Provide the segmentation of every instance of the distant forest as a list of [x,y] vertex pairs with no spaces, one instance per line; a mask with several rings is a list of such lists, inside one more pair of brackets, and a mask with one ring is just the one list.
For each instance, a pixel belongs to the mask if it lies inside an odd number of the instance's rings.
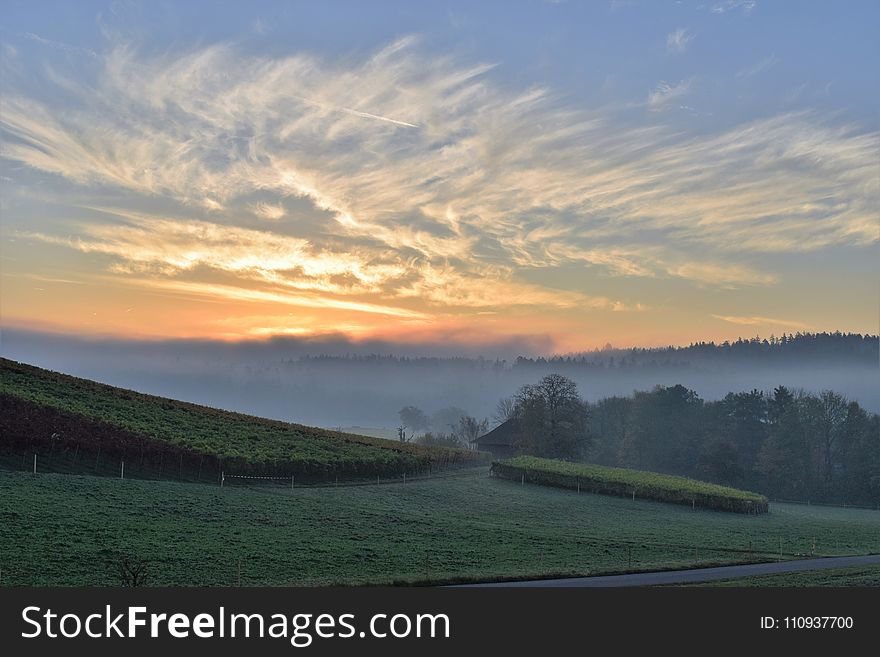
[[601,464],[644,469],[683,475],[761,492],[775,499],[869,505],[880,505],[880,416],[865,411],[858,403],[832,391],[810,394],[779,386],[770,394],[756,390],[729,394],[719,401],[703,401],[693,390],[678,385],[663,386],[628,397],[609,397],[588,405],[589,429],[583,453],[587,460]]
[[[540,357],[520,352],[493,352],[497,357],[453,356],[455,345],[427,347],[402,343],[354,342],[343,340],[308,340],[288,337],[239,343],[192,341],[97,341],[8,329],[3,332],[2,353],[8,358],[138,391],[251,414],[322,427],[357,426],[390,429],[399,426],[398,410],[409,405],[423,409],[430,417],[451,407],[477,419],[492,418],[497,401],[550,373],[560,373],[576,382],[580,396],[592,402],[608,397],[632,395],[633,391],[682,384],[705,400],[719,400],[729,393],[757,389],[769,394],[780,385],[817,394],[832,389],[872,412],[880,412],[880,338],[876,335],[833,333],[805,333],[676,347],[617,349],[610,347],[582,353]],[[450,420],[442,419],[440,430],[447,431]]]
[[519,356],[514,360],[455,357],[417,357],[375,354],[317,355],[304,355],[296,360],[302,363],[325,363],[329,361],[354,362],[433,364],[472,364],[484,367],[488,365],[500,368],[520,368],[556,366],[614,368],[687,366],[740,361],[744,364],[756,361],[795,364],[800,361],[819,362],[826,360],[838,363],[860,364],[877,366],[880,362],[880,335],[836,332],[799,333],[763,338],[757,337],[717,343],[711,341],[694,343],[684,347],[632,348],[618,349],[609,344],[602,349],[571,354],[536,357]]

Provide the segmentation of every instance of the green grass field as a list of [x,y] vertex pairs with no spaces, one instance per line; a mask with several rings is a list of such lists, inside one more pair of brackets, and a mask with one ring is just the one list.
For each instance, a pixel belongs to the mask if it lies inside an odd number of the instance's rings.
[[303,585],[458,581],[605,573],[767,560],[811,552],[814,541],[817,555],[863,554],[880,551],[880,512],[864,510],[773,504],[769,514],[748,516],[527,485],[491,478],[483,468],[477,472],[404,484],[296,489],[259,489],[49,474],[35,476],[0,470],[0,584],[5,585],[118,585],[115,569],[119,553],[149,561],[150,585]]
[[842,587],[855,586],[880,587],[880,564],[871,566],[861,566],[775,575],[767,575],[702,583],[694,586],[748,587]]

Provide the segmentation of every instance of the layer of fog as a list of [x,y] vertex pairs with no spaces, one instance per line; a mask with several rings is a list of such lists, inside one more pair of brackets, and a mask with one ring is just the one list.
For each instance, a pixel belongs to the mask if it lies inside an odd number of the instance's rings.
[[[350,426],[397,427],[399,408],[414,404],[429,414],[453,405],[478,418],[491,418],[497,401],[560,366],[542,362],[513,365],[519,344],[497,346],[489,359],[465,358],[452,358],[448,347],[425,345],[416,348],[384,343],[354,344],[341,339],[317,342],[289,339],[244,343],[196,341],[147,341],[91,340],[5,329],[0,340],[0,354],[14,360],[139,391],[252,414],[330,428]],[[880,412],[880,368],[875,360],[810,355],[784,364],[747,359],[718,362],[659,362],[646,366],[568,366],[561,372],[577,381],[581,394],[590,401],[661,385],[683,384],[708,400],[722,398],[726,393],[755,389],[770,390],[780,384],[809,391],[835,390],[860,403],[872,412]],[[446,357],[435,360],[412,360],[420,355]],[[334,358],[315,358],[323,354],[338,356]],[[391,354],[411,359],[386,358]],[[337,358],[355,354],[361,358]]]

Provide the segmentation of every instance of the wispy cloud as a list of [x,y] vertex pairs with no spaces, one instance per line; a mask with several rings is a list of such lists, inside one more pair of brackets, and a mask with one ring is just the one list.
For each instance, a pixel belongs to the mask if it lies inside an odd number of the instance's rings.
[[403,276],[406,270],[404,263],[393,260],[379,261],[372,255],[365,255],[351,249],[337,252],[317,247],[307,240],[274,233],[199,221],[162,218],[127,213],[124,223],[85,224],[80,227],[81,236],[72,238],[33,233],[21,235],[29,238],[70,247],[86,253],[99,253],[113,256],[119,260],[114,269],[118,272],[156,273],[168,276],[203,268],[234,274],[241,278],[303,290],[314,290],[339,294],[359,294],[380,291],[390,280]]
[[[342,301],[419,304],[433,311],[530,305],[605,311],[637,307],[638,302],[529,283],[522,271],[581,264],[618,277],[673,277],[721,287],[772,284],[776,276],[756,269],[745,253],[806,251],[830,245],[875,243],[880,186],[876,174],[878,134],[807,112],[771,116],[713,133],[694,135],[669,130],[661,112],[648,112],[649,124],[635,127],[613,112],[569,106],[548,88],[511,89],[492,82],[493,63],[464,63],[453,57],[422,53],[414,39],[403,39],[360,61],[330,61],[303,54],[275,58],[247,55],[225,44],[155,57],[121,45],[103,54],[95,83],[60,89],[63,106],[28,95],[12,76],[0,101],[0,123],[6,135],[3,157],[70,180],[84,191],[111,188],[143,201],[159,198],[176,212],[114,211],[117,217],[70,227],[77,235],[41,233],[30,237],[113,258],[117,271],[165,282],[206,270],[288,291],[311,292]],[[648,97],[647,108],[658,111],[680,101],[691,89],[691,80],[660,84]],[[254,216],[268,221],[254,231]],[[699,251],[700,261],[680,255]]]
[[428,316],[423,313],[395,307],[337,299],[313,295],[295,295],[280,291],[246,288],[238,286],[176,280],[134,279],[127,280],[128,285],[137,285],[151,289],[165,290],[193,296],[201,296],[211,300],[223,299],[250,302],[265,302],[310,308],[325,309],[329,308],[356,312],[377,314],[405,318],[424,318]]
[[667,51],[675,53],[681,53],[685,52],[690,42],[694,39],[695,35],[690,31],[684,28],[678,28],[667,35],[666,43]]
[[775,326],[786,327],[791,329],[808,330],[813,327],[797,321],[756,316],[733,316],[717,315],[713,314],[712,317],[729,323],[740,325],[770,327]]
[[[464,272],[448,265],[436,266],[428,262],[407,262],[392,252],[382,255],[349,249],[337,252],[320,249],[304,239],[288,237],[269,232],[220,225],[208,222],[162,219],[127,213],[123,224],[82,224],[80,237],[72,238],[25,232],[22,237],[70,247],[85,253],[98,253],[116,257],[111,270],[118,275],[152,275],[158,289],[190,292],[199,291],[239,300],[273,301],[290,304],[377,312],[372,304],[352,303],[342,297],[371,295],[389,299],[415,299],[424,304],[449,308],[473,308],[528,305],[560,308],[629,309],[628,304],[603,297],[593,297],[573,291],[554,290],[516,281],[512,268],[495,266]],[[177,280],[180,275],[199,271],[232,274],[247,287],[226,287]],[[320,294],[316,301],[305,304],[302,296],[292,296],[290,290]],[[410,317],[413,312],[381,306],[381,313]],[[254,285],[274,291],[259,294]]]
[[711,7],[711,12],[718,14],[723,14],[740,8],[745,15],[749,15],[754,10],[757,5],[756,0],[723,0],[725,1],[715,3]]
[[686,95],[690,90],[692,80],[689,79],[673,84],[663,81],[659,82],[653,91],[649,94],[647,102],[648,108],[653,111],[658,111],[665,108],[675,101]]
[[736,73],[736,77],[742,79],[750,78],[763,72],[773,67],[779,62],[779,58],[773,52],[772,54],[751,66],[741,69]]
[[22,36],[27,39],[43,46],[64,52],[71,55],[77,55],[84,54],[96,59],[99,55],[93,50],[85,48],[69,45],[65,43],[45,38],[35,33],[27,32]]
[[409,286],[398,291],[399,296],[430,300],[443,306],[474,308],[513,306],[549,306],[557,308],[576,308],[620,311],[631,308],[627,304],[604,297],[589,296],[578,292],[550,289],[540,286],[515,282],[511,268],[487,268],[476,286],[473,279],[462,274],[452,267],[436,267],[428,265],[421,269],[419,277]]
[[259,203],[252,206],[253,212],[258,216],[264,219],[274,221],[278,220],[284,217],[286,212],[283,206],[266,203]]
[[762,286],[771,285],[777,282],[776,276],[756,271],[741,265],[735,265],[712,262],[689,261],[679,264],[671,265],[668,270],[671,275],[699,282],[707,285],[731,288],[746,286]]

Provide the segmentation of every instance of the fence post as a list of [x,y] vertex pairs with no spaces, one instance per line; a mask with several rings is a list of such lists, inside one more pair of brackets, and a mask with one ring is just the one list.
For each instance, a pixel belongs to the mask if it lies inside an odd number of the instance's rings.
[[34,456],[33,465],[33,475],[37,475],[37,455],[35,452]]
[[225,474],[222,470],[221,472],[221,476],[220,485],[222,487],[224,486],[225,478]]
[[524,485],[524,474],[522,474],[521,477],[521,485]]
[[291,475],[291,489],[295,488],[294,487],[294,475]]
[[403,476],[403,483],[405,486],[406,482],[406,474],[404,471]]
[[122,460],[121,463],[121,468],[120,479],[124,479],[124,460]]

